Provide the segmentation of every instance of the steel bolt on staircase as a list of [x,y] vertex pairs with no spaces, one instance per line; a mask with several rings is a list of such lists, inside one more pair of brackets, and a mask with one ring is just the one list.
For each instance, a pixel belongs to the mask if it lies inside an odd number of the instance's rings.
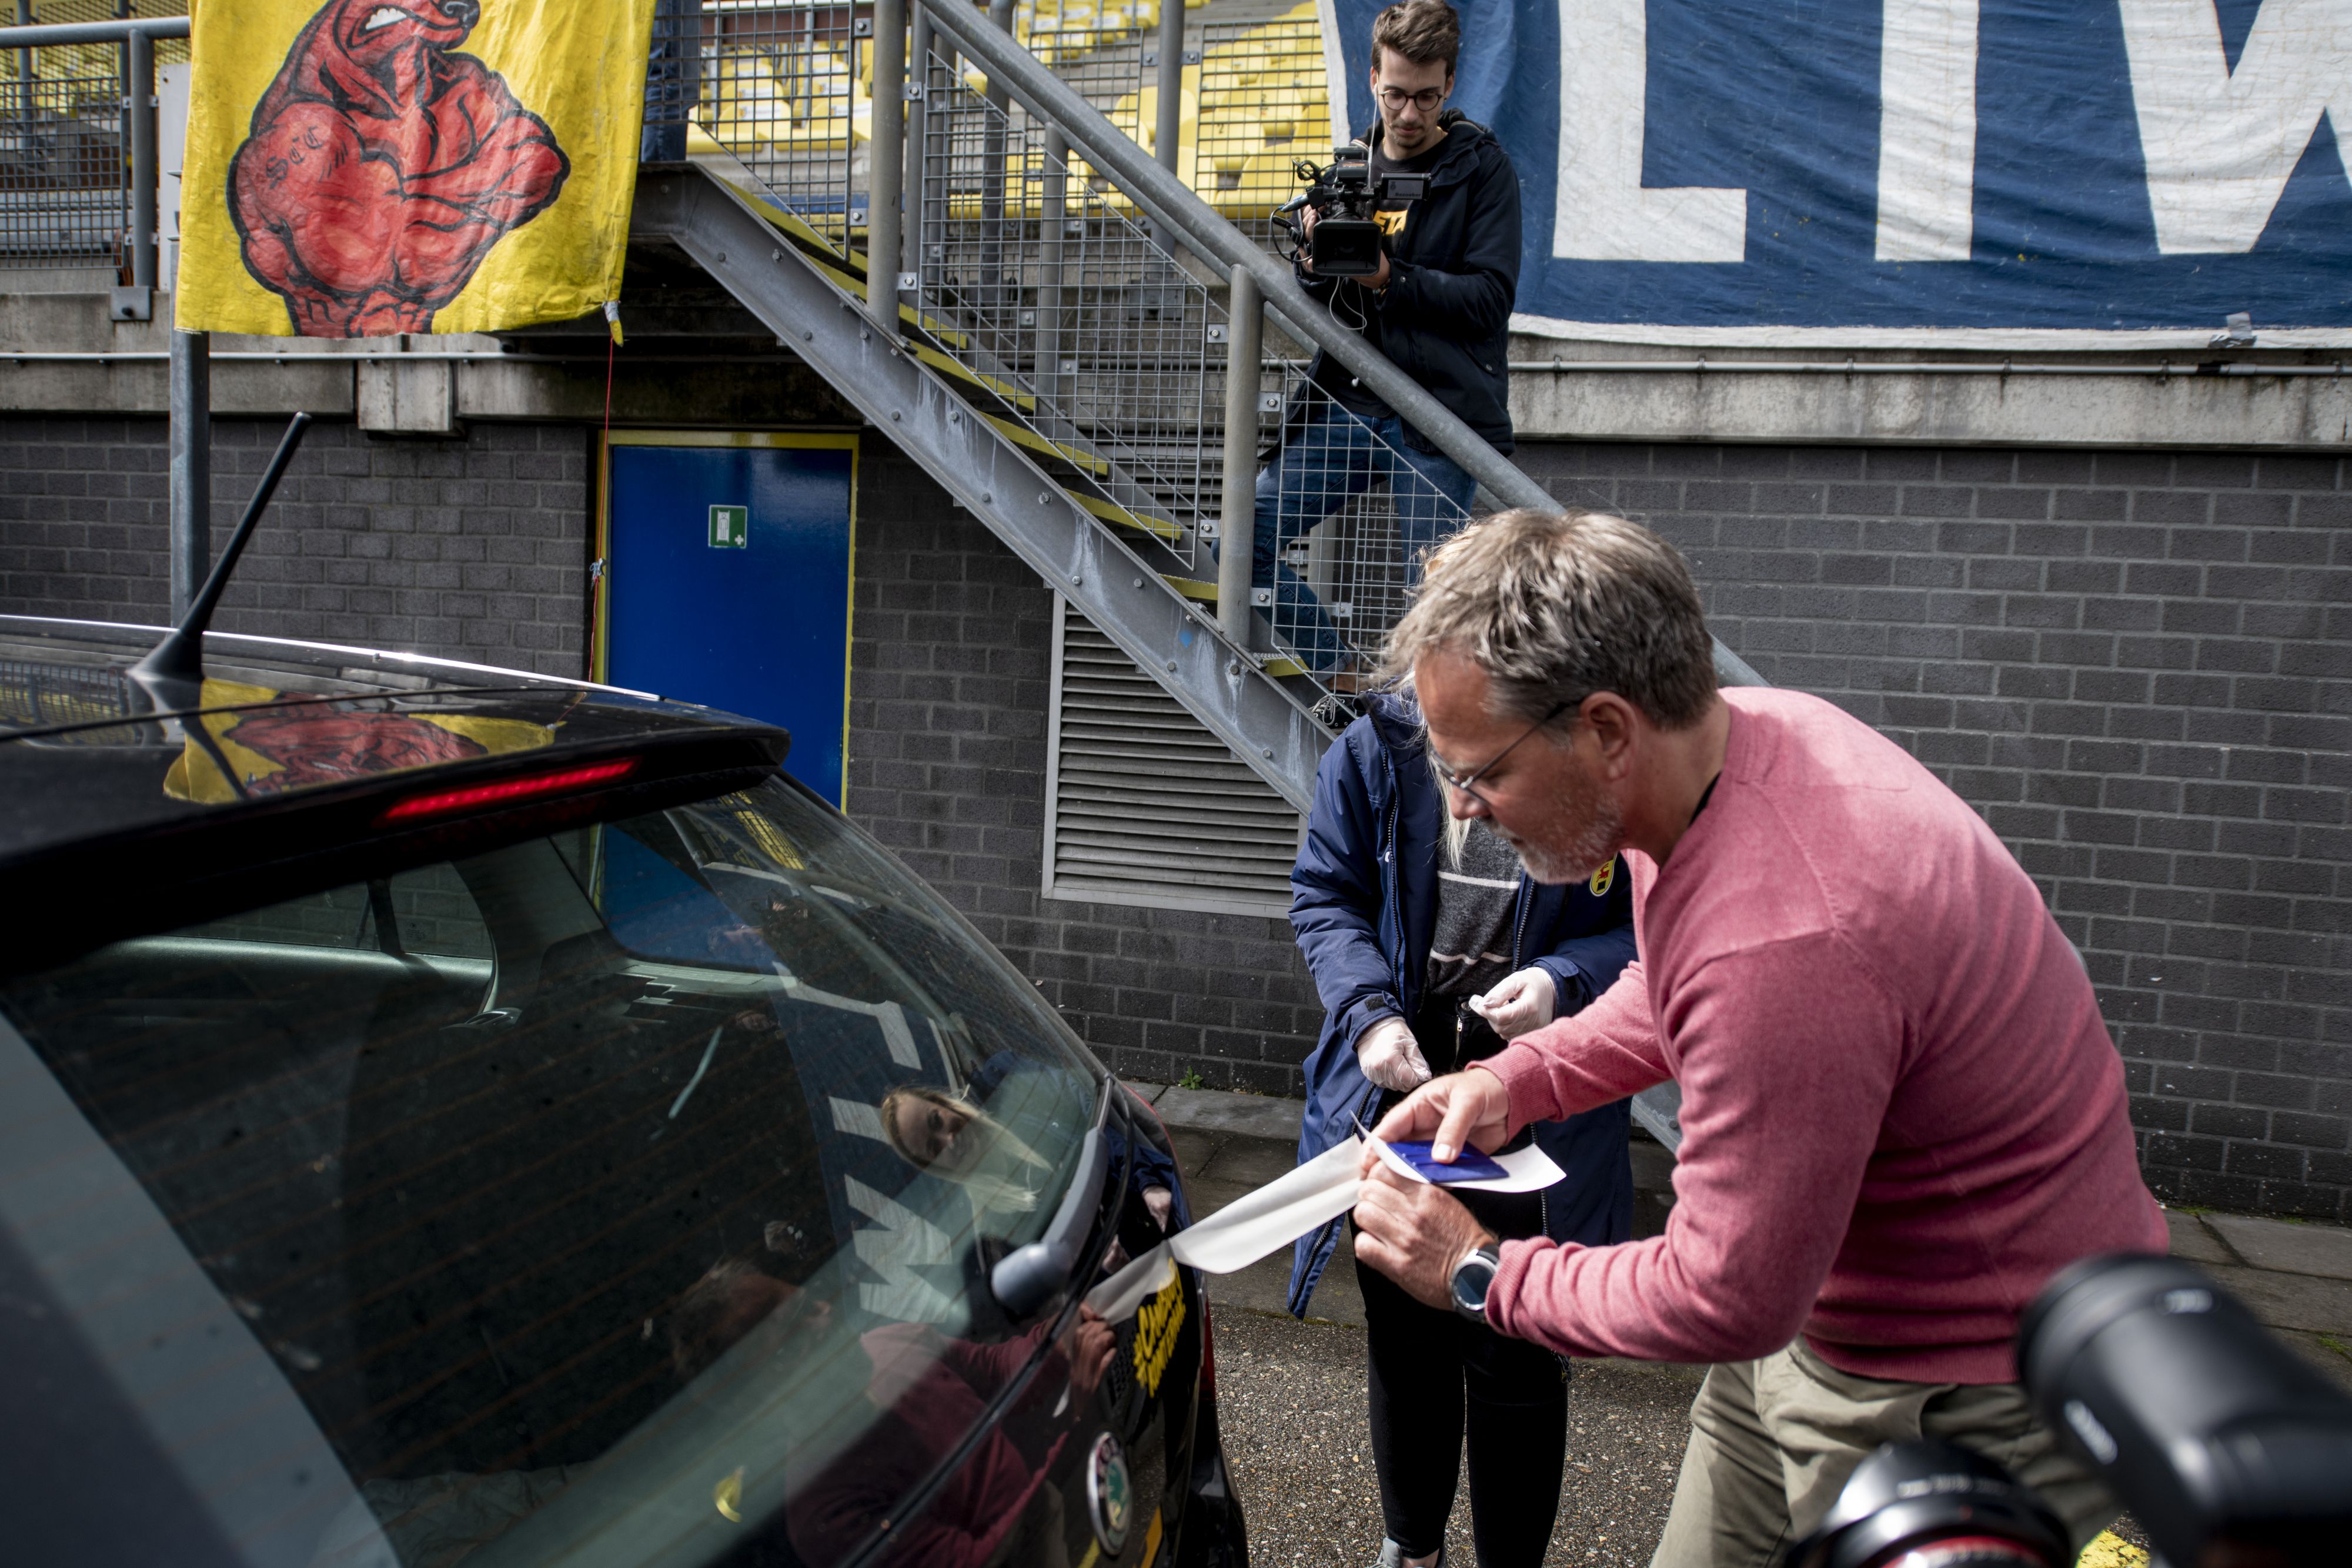
[[[1548,495],[1303,291],[1288,268],[1177,178],[1183,16],[1166,0],[1151,31],[1051,44],[1061,77],[1011,36],[1012,0],[981,13],[956,0],[877,0],[870,25],[844,7],[736,3],[702,19],[701,87],[685,165],[649,165],[640,182],[635,227],[688,252],[1283,796],[1303,811],[1328,733],[1330,690],[1374,657],[1411,584],[1405,545],[1444,536],[1469,519],[1468,506],[1429,486],[1402,454],[1322,415],[1324,393],[1305,382],[1304,352],[1318,346],[1504,505],[1553,506]],[[1327,520],[1310,506],[1276,566],[1277,590],[1255,585],[1253,508],[1269,415],[1282,431],[1294,467],[1352,468],[1354,494]],[[1150,154],[1103,110],[1141,123],[1147,57],[1158,100]],[[1719,651],[1727,683],[1757,678]]]

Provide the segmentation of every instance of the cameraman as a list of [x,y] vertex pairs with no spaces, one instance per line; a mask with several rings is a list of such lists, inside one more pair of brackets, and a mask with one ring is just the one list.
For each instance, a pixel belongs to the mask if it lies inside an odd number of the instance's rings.
[[[1520,256],[1520,193],[1510,161],[1487,130],[1442,105],[1452,90],[1460,39],[1456,13],[1443,0],[1404,0],[1381,11],[1373,26],[1370,83],[1380,117],[1366,136],[1374,179],[1392,173],[1426,175],[1425,195],[1377,214],[1386,235],[1379,269],[1362,278],[1317,278],[1306,246],[1297,263],[1301,281],[1313,296],[1498,450],[1508,454],[1514,442],[1507,407],[1507,336]],[[1318,353],[1308,378],[1320,392],[1289,420],[1282,450],[1256,482],[1253,582],[1276,588],[1275,625],[1307,664],[1327,677],[1341,671],[1348,647],[1310,588],[1281,560],[1283,549],[1380,479],[1389,480],[1409,584],[1418,580],[1420,558],[1444,522],[1469,509],[1476,483],[1326,353]],[[1310,204],[1302,217],[1310,242],[1318,214]]]
[[1759,687],[1718,691],[1699,600],[1680,556],[1649,531],[1613,517],[1517,510],[1466,528],[1435,554],[1388,657],[1410,667],[1455,817],[1487,820],[1541,882],[1579,881],[1622,850],[1632,873],[1639,958],[1601,998],[1465,1071],[1425,1084],[1377,1127],[1385,1139],[1431,1139],[1437,1157],[1675,1079],[1683,1094],[1675,1205],[1662,1237],[1607,1248],[1496,1237],[1441,1186],[1399,1182],[1367,1151],[1356,1257],[1420,1299],[1566,1354],[1714,1363],[1703,1385],[1656,1568],[1759,1568],[1820,1521],[1857,1464],[1881,1443],[1939,1437],[2003,1464],[2061,1515],[2080,1548],[2116,1511],[2095,1473],[2059,1449],[2017,1384],[2018,1312],[2063,1267],[2104,1252],[2167,1250],[2166,1223],[2138,1175],[2120,1061],[2084,969],[2022,869],[1969,807],[1894,743],[1818,697]]

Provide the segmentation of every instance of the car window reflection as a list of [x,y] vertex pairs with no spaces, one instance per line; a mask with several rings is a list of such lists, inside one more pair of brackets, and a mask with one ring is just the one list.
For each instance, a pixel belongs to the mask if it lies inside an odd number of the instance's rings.
[[[989,1261],[1043,1233],[1095,1117],[1099,1077],[1031,988],[884,855],[780,783],[740,795],[565,832],[112,946],[0,988],[0,1004],[276,1363],[350,1473],[360,1501],[299,1521],[320,1564],[537,1563],[596,1542],[596,1561],[711,1561],[776,1531],[809,1568],[857,1546],[1018,1383],[1010,1408],[922,1513],[920,1561],[980,1563],[1014,1541],[1064,1534],[1055,1490],[1040,1482],[1113,1367],[1111,1330],[1089,1320],[1062,1336],[1003,1321],[985,1286]],[[1137,1195],[1121,1226],[1173,1214],[1173,1165],[1136,1139],[1117,1155]],[[221,1422],[243,1419],[235,1389],[222,1389]]]

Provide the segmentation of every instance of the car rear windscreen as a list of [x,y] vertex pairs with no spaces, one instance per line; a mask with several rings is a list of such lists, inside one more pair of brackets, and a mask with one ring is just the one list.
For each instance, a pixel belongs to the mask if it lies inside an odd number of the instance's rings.
[[222,1532],[250,1563],[302,1565],[769,1562],[824,1568],[869,1539],[960,1445],[968,1461],[929,1512],[932,1561],[984,1563],[1018,1531],[1075,1419],[1065,1350],[1002,1320],[983,1282],[992,1260],[1043,1233],[1095,1117],[1101,1075],[1027,984],[932,895],[837,818],[778,782],[699,804],[543,837],[113,946],[1,987],[0,1225]]

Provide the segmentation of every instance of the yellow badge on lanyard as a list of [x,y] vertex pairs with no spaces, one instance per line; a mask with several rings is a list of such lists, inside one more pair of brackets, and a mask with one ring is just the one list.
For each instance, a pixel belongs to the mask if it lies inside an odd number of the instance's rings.
[[1590,893],[1596,897],[1605,896],[1613,884],[1617,861],[1613,858],[1593,873],[1588,884]]

